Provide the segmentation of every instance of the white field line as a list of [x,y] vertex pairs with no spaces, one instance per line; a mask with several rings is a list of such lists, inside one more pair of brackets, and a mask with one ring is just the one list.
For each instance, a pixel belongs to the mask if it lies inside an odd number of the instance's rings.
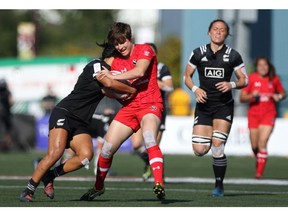
[[[253,194],[257,194],[261,195],[262,194],[272,194],[276,195],[283,194],[287,196],[288,192],[274,191],[258,191],[230,190],[225,190],[226,193],[235,193],[248,194],[246,195]],[[174,192],[179,192],[184,193],[182,192],[191,193],[210,193],[211,191],[212,190],[194,189],[172,188],[167,188],[165,189],[168,193],[169,191]],[[129,187],[129,188],[120,187],[114,188],[116,187],[107,187],[105,188],[108,192],[108,190],[113,191],[150,191],[153,189],[151,188],[133,188]],[[83,191],[83,193],[90,189],[89,187],[70,187],[58,186],[53,187],[58,190],[79,190]],[[21,189],[25,188],[23,186],[15,185],[0,185],[0,189]],[[44,189],[42,185],[38,187]]]
[[[256,179],[242,178],[228,178],[224,180],[225,185],[226,184],[243,185],[272,185],[287,186],[288,184],[288,180],[265,179],[259,179],[261,180]],[[207,178],[187,177],[165,177],[165,182],[170,183],[214,183],[215,179],[211,178]],[[143,182],[143,178],[131,177],[109,177],[104,181],[111,182]],[[93,182],[95,181],[95,177],[68,177],[62,176],[60,177],[55,180],[60,181],[72,181],[89,182]],[[30,176],[2,176],[4,175],[0,176],[0,180],[27,180],[27,181],[32,177]],[[149,182],[153,182],[153,178],[148,180]]]

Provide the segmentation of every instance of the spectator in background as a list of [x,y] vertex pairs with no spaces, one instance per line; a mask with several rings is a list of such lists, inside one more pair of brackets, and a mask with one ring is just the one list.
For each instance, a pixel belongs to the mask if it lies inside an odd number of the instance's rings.
[[172,115],[182,116],[186,116],[191,115],[191,99],[189,94],[181,88],[179,87],[177,87],[169,96],[169,101],[170,111]]
[[52,87],[53,86],[49,85],[47,87],[47,95],[44,96],[41,101],[41,106],[44,111],[45,115],[50,115],[55,106],[56,106],[58,99],[52,89]]
[[250,133],[250,140],[252,149],[254,154],[257,159],[256,166],[256,178],[258,179],[262,178],[266,164],[268,155],[267,152],[267,144],[274,127],[276,116],[277,115],[276,110],[275,103],[280,101],[286,97],[285,91],[279,78],[276,74],[275,68],[271,63],[268,58],[264,57],[259,57],[256,61],[256,71],[249,76],[249,84],[246,88],[242,89],[240,96],[240,102],[249,102],[248,117],[248,126]]
[[5,79],[0,79],[0,127],[1,131],[0,132],[0,146],[1,150],[7,150],[11,149],[12,145],[12,136],[11,138],[12,123],[11,119],[12,119],[11,111],[11,107],[13,103],[12,96]]

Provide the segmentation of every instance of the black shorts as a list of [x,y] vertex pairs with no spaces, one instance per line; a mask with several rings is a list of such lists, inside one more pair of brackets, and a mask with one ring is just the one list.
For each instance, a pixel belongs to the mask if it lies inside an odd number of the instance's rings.
[[108,130],[108,128],[113,119],[115,115],[113,114],[109,115],[101,114],[94,114],[92,118],[91,122],[88,126],[88,129],[90,133],[93,138],[104,138],[104,137]]
[[51,114],[49,121],[49,131],[54,128],[62,128],[68,131],[68,136],[66,145],[66,149],[70,147],[70,142],[73,138],[75,136],[79,134],[88,134],[90,135],[89,131],[87,127],[88,126],[87,124],[71,114],[69,111],[63,108],[55,107],[57,108],[54,108]]
[[213,120],[216,119],[220,119],[225,120],[232,124],[233,120],[234,112],[234,101],[229,102],[229,103],[217,106],[213,106],[209,107],[207,105],[203,104],[198,104],[197,102],[196,106],[194,118],[194,125],[205,125],[212,126],[213,124]]

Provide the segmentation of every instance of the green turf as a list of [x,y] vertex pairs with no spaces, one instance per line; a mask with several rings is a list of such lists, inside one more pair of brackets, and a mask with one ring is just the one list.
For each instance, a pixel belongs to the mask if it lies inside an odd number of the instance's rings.
[[[214,198],[210,196],[214,184],[186,183],[166,183],[166,201],[161,201],[156,200],[152,192],[153,182],[106,182],[106,193],[97,199],[91,202],[78,201],[82,194],[93,185],[93,181],[89,182],[81,182],[65,181],[59,180],[55,182],[56,195],[53,201],[43,195],[43,187],[41,184],[35,194],[35,202],[31,203],[20,203],[18,199],[19,195],[27,184],[28,180],[0,180],[0,207],[106,207],[110,206],[117,207],[257,207],[288,207],[288,186],[254,185],[235,185],[229,184],[225,185],[225,197],[221,198]],[[165,175],[168,177],[189,177],[212,178],[213,174],[210,156],[199,158],[189,155],[182,156],[176,155],[165,155]],[[23,153],[14,153],[0,154],[0,176],[31,176],[33,169],[32,162],[34,158],[43,156],[43,153],[32,152],[30,153]],[[115,155],[112,168],[113,172],[118,176],[127,176],[140,177],[142,173],[144,164],[136,155],[119,153]],[[251,157],[228,157],[228,166],[226,178],[249,178],[253,179],[254,173],[255,159]],[[265,173],[265,178],[274,179],[288,179],[287,165],[287,158],[279,157],[269,157],[269,159]],[[67,176],[84,176],[93,177],[93,166],[88,170],[82,169],[73,173],[68,174]]]

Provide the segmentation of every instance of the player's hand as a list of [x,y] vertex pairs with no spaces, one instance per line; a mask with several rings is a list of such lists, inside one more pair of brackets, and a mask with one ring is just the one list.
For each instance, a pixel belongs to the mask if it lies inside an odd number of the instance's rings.
[[218,90],[224,93],[227,92],[232,89],[232,86],[230,82],[222,81],[224,82],[220,82],[215,85]]
[[280,94],[273,94],[272,97],[275,102],[279,102],[281,100],[281,96],[278,95]]
[[194,92],[196,99],[197,103],[206,103],[207,98],[208,98],[206,93],[203,89],[199,88]]
[[104,75],[109,78],[112,79],[113,79],[114,75],[113,77],[112,75],[108,69],[104,66],[102,66],[103,70],[101,70],[100,74]]

